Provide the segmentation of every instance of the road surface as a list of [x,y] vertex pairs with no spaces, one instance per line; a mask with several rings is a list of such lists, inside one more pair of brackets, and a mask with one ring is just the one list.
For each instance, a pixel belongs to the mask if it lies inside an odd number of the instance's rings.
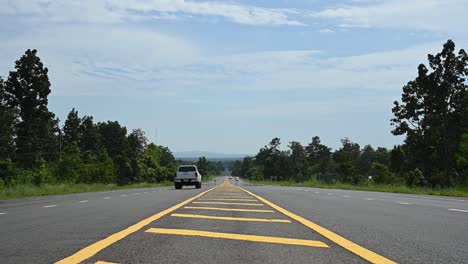
[[0,263],[231,263],[451,263],[468,263],[468,199],[414,195],[292,187],[264,186],[249,186],[242,183],[218,178],[217,183],[206,184],[200,189],[186,188],[179,190],[170,187],[91,193],[0,201]]

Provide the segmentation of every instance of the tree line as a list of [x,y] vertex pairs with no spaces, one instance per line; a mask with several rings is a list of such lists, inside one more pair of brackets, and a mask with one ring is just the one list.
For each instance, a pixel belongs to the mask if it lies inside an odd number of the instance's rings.
[[362,147],[347,138],[341,139],[341,147],[335,151],[323,144],[318,136],[313,137],[310,143],[305,146],[298,142],[289,142],[288,150],[280,150],[280,138],[273,138],[270,143],[259,150],[255,157],[247,157],[232,164],[232,174],[255,180],[279,180],[340,182],[354,184],[372,183],[385,184],[405,184],[411,186],[450,187],[458,185],[468,185],[468,87],[466,77],[468,73],[468,54],[462,49],[456,52],[453,40],[448,40],[440,53],[428,56],[429,67],[423,64],[419,64],[417,77],[406,84],[402,90],[401,102],[395,101],[392,110],[394,117],[391,121],[393,135],[405,135],[404,144],[397,145],[390,149],[379,147],[375,149],[369,145]]
[[65,183],[110,183],[125,184],[143,182],[157,182],[172,180],[177,163],[169,148],[149,143],[142,129],[135,129],[130,132],[117,121],[95,122],[92,116],[79,116],[78,110],[72,109],[62,127],[60,127],[59,119],[48,108],[48,96],[51,92],[48,71],[39,58],[36,50],[28,50],[15,64],[15,68],[5,80],[0,77],[0,187],[22,184]]

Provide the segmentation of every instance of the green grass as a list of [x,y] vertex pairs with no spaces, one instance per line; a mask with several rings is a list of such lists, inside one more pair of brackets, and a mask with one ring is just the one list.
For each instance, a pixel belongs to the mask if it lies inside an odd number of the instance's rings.
[[88,192],[108,191],[113,190],[133,189],[140,188],[149,188],[154,187],[169,186],[173,184],[172,182],[157,183],[159,184],[151,183],[144,183],[125,185],[120,186],[113,184],[45,184],[40,186],[28,185],[22,185],[7,187],[0,188],[0,200],[36,196],[55,195],[62,194],[66,194]]
[[318,182],[304,182],[300,183],[291,181],[248,181],[254,185],[273,185],[286,186],[309,187],[321,188],[350,190],[371,191],[383,192],[398,193],[415,194],[432,195],[449,196],[458,197],[468,197],[468,187],[442,188],[432,188],[414,187],[410,187],[403,185],[380,185],[376,184],[364,185],[355,185],[340,183],[334,183],[330,184]]

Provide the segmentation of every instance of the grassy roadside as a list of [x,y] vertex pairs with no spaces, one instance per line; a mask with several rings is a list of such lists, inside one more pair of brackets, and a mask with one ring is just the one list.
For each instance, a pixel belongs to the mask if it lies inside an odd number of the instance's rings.
[[160,187],[165,186],[170,186],[174,184],[171,182],[163,182],[158,184],[154,183],[144,183],[125,185],[120,186],[113,184],[56,184],[52,185],[46,184],[40,186],[30,185],[21,185],[17,186],[0,188],[0,200],[36,196],[55,195],[88,192],[108,191],[115,190],[133,189],[142,188]]
[[351,190],[370,191],[385,192],[396,193],[415,194],[430,195],[451,196],[456,197],[468,197],[468,187],[444,188],[434,188],[410,187],[402,185],[355,185],[340,183],[335,183],[331,184],[316,182],[305,182],[301,183],[286,181],[250,181],[244,180],[254,185],[272,185],[285,186],[308,187],[335,189]]

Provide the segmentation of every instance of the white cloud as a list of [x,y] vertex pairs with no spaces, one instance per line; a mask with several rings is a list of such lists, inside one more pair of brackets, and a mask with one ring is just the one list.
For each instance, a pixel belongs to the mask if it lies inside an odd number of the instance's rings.
[[56,22],[90,22],[112,23],[138,19],[176,19],[180,14],[210,16],[216,16],[223,17],[235,23],[250,25],[289,25],[294,26],[303,25],[303,23],[289,17],[298,12],[290,9],[269,8],[247,5],[209,1],[159,0],[109,0],[105,1],[91,0],[83,0],[79,1],[69,0],[1,0],[0,7],[1,5],[0,14],[11,15],[38,16]]
[[339,25],[343,27],[372,27],[387,28],[410,29],[427,30],[431,31],[460,32],[465,29],[463,25],[468,24],[468,19],[466,15],[468,11],[468,2],[465,0],[381,0],[377,1],[370,1],[358,2],[353,5],[347,5],[340,7],[326,9],[313,15],[315,17],[336,20]]

